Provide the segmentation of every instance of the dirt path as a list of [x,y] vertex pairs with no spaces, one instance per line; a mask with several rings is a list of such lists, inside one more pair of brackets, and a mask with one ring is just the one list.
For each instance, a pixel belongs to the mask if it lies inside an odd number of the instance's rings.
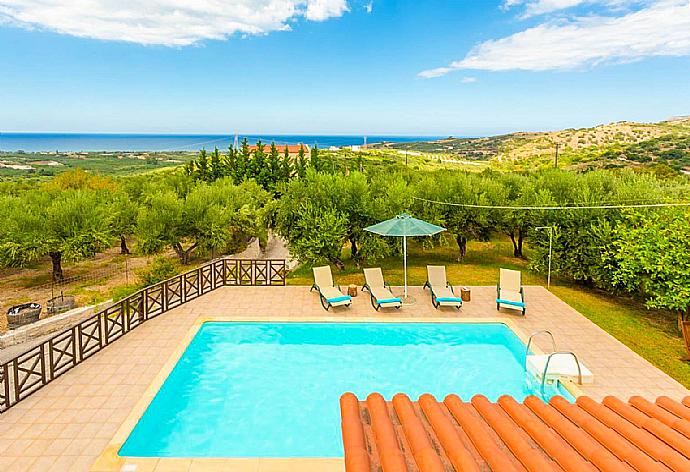
[[288,268],[292,269],[297,265],[297,261],[294,260],[287,247],[285,240],[275,235],[270,234],[268,240],[265,250],[261,250],[258,239],[252,240],[248,246],[243,252],[236,254],[230,257],[262,260],[271,259],[283,259],[288,261]]

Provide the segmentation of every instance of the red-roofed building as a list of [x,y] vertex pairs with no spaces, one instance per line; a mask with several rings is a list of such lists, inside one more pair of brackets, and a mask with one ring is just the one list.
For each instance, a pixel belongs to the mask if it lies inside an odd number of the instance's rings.
[[[300,148],[303,146],[306,158],[310,157],[310,150],[309,146],[305,144],[287,145],[280,145],[276,144],[276,148],[277,148],[280,155],[283,156],[287,146],[290,157],[294,158],[298,156]],[[270,142],[269,144],[263,143],[263,150],[265,154],[269,154],[271,147]],[[250,153],[255,151],[259,148],[255,145],[249,145]]]

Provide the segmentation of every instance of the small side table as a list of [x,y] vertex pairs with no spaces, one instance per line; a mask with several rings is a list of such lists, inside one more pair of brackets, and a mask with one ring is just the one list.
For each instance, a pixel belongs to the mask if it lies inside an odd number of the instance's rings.
[[461,293],[461,297],[462,301],[466,302],[470,302],[471,300],[471,291],[470,287],[461,287],[460,289]]
[[358,293],[358,289],[357,285],[352,284],[348,286],[347,293],[350,297],[357,297]]

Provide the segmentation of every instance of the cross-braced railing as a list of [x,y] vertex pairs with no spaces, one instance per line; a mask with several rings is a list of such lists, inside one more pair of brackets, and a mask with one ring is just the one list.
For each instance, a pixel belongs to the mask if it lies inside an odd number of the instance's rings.
[[174,308],[195,299],[204,294],[224,286],[284,286],[286,279],[286,260],[257,260],[221,258],[162,282],[145,288],[101,311],[92,315],[78,324],[57,334],[31,349],[0,365],[0,414],[8,409],[145,322]]

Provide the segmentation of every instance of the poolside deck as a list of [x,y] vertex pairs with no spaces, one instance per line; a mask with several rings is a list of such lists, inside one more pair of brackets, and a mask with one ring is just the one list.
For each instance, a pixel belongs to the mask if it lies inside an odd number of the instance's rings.
[[[357,297],[351,307],[324,312],[316,295],[304,287],[224,287],[149,321],[0,416],[0,470],[88,470],[110,442],[122,424],[200,317],[234,320],[350,320],[374,318],[378,320],[487,319],[504,318],[525,335],[539,329],[552,330],[560,349],[573,350],[594,374],[595,384],[581,388],[585,394],[599,401],[607,394],[626,399],[635,394],[651,399],[664,395],[679,400],[690,392],[585,318],[542,287],[525,287],[528,311],[524,318],[509,311],[499,313],[494,309],[495,287],[472,287],[472,302],[467,302],[461,312],[451,309],[433,310],[427,294],[418,287],[411,288],[411,294],[417,298],[417,304],[398,310],[374,312],[366,295]],[[187,460],[151,460],[140,462],[138,470],[202,470],[220,466],[215,470],[229,470],[219,463]],[[295,469],[289,461],[251,460],[241,470],[313,470],[304,466]],[[310,465],[314,470],[331,470],[332,462]],[[549,350],[549,339],[541,338],[536,344],[544,350]]]

